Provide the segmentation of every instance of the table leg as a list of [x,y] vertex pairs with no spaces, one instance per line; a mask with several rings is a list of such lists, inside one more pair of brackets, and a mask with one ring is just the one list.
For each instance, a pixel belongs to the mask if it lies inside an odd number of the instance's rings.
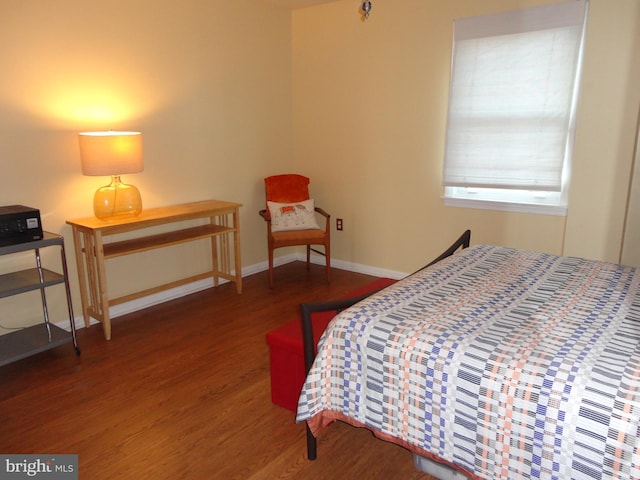
[[109,305],[106,274],[103,243],[102,234],[100,231],[94,231],[95,263],[98,283],[97,308],[100,313],[103,326],[104,334],[106,340],[111,340],[111,326],[109,310]]
[[90,324],[90,317],[88,313],[89,304],[88,301],[88,296],[87,279],[85,271],[85,263],[90,260],[88,249],[86,242],[86,234],[80,231],[77,227],[73,226],[72,230],[73,234],[75,256],[78,275],[82,312],[85,328],[89,328]]
[[[215,235],[210,237],[211,246],[212,264],[212,269],[213,283],[216,288],[219,284],[219,264],[217,243],[219,243]],[[208,219],[212,225],[216,224],[217,218],[216,216],[212,216]]]
[[242,280],[240,242],[240,235],[239,212],[237,207],[233,214],[233,222],[235,230],[234,235],[234,255],[235,263],[236,285],[237,292],[238,294],[242,293]]

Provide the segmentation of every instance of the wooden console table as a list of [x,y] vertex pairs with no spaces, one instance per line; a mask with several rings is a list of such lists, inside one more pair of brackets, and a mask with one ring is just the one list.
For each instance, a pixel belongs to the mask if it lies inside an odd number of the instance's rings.
[[[106,220],[90,217],[66,221],[72,227],[85,328],[90,326],[90,316],[102,322],[106,340],[111,339],[111,323],[108,307],[212,276],[214,285],[218,286],[220,277],[235,282],[238,294],[242,292],[242,282],[240,248],[239,211],[242,204],[224,201],[209,200],[179,205],[143,210],[139,216],[124,216]],[[207,272],[117,298],[109,299],[105,263],[105,259],[136,253],[206,238],[210,238],[212,253],[212,269]],[[156,226],[197,219],[205,219],[208,223],[191,227],[178,229],[167,232],[105,243],[103,236],[125,233]],[[233,273],[231,258],[230,237],[233,237]]]

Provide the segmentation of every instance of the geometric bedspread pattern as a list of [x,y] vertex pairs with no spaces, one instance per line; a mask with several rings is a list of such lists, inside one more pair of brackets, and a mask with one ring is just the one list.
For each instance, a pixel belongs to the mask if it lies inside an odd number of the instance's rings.
[[308,420],[314,435],[334,418],[346,417],[431,457],[435,456],[480,478],[510,480],[516,478],[565,479],[640,478],[640,270],[613,264],[478,244],[464,250],[381,291],[335,317],[320,340],[318,355],[299,398],[297,422]]

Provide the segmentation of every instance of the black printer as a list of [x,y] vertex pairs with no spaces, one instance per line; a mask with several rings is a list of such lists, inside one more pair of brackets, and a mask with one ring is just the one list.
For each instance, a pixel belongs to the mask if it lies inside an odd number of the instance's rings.
[[11,205],[9,206],[0,206],[0,246],[5,246],[43,239],[43,232],[39,210],[21,205]]

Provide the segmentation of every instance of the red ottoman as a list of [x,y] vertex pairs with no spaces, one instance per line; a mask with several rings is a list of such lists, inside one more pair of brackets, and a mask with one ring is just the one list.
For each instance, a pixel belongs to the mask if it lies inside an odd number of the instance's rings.
[[[298,317],[283,326],[270,332],[265,337],[270,349],[271,397],[273,403],[296,413],[298,398],[306,377],[305,373],[301,321]],[[335,316],[335,312],[320,312],[313,314],[314,332],[314,340],[316,344],[330,321]],[[349,298],[378,290],[394,283],[395,280],[388,278],[380,278],[349,293],[342,298]]]

